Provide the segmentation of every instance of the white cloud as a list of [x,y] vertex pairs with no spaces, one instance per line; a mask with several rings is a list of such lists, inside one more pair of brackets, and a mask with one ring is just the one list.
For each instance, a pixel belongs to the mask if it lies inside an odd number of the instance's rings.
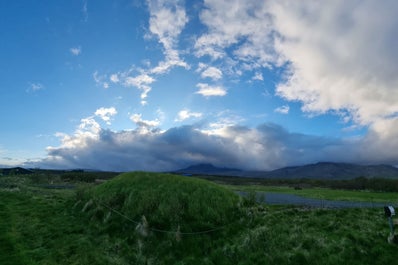
[[[301,102],[303,111],[310,115],[329,113],[340,115],[345,123],[353,122],[350,127],[367,126],[368,134],[354,145],[350,143],[345,147],[355,149],[357,159],[349,158],[353,161],[372,162],[376,161],[397,164],[393,157],[398,147],[397,115],[398,111],[398,60],[397,46],[398,40],[398,18],[395,13],[398,7],[398,1],[388,0],[381,3],[372,0],[354,1],[318,1],[314,0],[304,1],[282,0],[259,1],[253,0],[206,0],[200,16],[201,21],[208,29],[197,38],[195,44],[195,54],[200,57],[208,55],[231,74],[242,75],[245,71],[254,72],[253,80],[263,80],[263,76],[259,74],[262,68],[278,68],[282,72],[280,81],[276,86],[276,94],[286,100],[290,101]],[[285,106],[274,111],[288,113],[289,109]],[[199,66],[200,72],[207,68],[204,64]]]
[[82,51],[80,46],[78,47],[76,47],[70,48],[70,51],[72,55],[76,56],[80,55]]
[[253,75],[252,80],[254,80],[263,81],[264,79],[262,73],[258,72],[256,72],[254,76]]
[[[151,33],[157,36],[160,42],[164,46],[166,55],[169,55],[169,53],[174,51],[177,39],[188,20],[186,13],[183,6],[178,3],[178,1],[164,0],[148,0],[147,2],[149,7],[150,15],[149,28]],[[174,59],[176,54],[174,54],[170,56]]]
[[41,83],[29,83],[29,88],[25,91],[30,92],[35,92],[41,90],[43,90],[45,88],[43,84]]
[[[195,43],[196,55],[199,56],[209,55],[214,59],[224,58],[229,55],[249,64],[268,67],[270,61],[276,61],[275,54],[268,52],[272,50],[272,29],[270,26],[272,21],[271,15],[266,11],[266,1],[248,0],[208,0],[204,2],[205,6],[200,15],[200,18],[203,24],[208,28],[208,32],[200,36]],[[234,45],[232,52],[226,50]]]
[[198,112],[192,112],[189,110],[185,109],[180,111],[179,112],[176,119],[175,120],[176,122],[180,122],[191,118],[198,118],[202,117],[203,114]]
[[97,85],[101,86],[106,89],[109,88],[109,83],[105,81],[103,81],[107,79],[107,76],[105,75],[101,75],[97,72],[99,71],[95,71],[93,74],[93,78]]
[[148,0],[147,3],[150,15],[149,24],[149,33],[145,37],[156,37],[163,48],[164,59],[158,62],[156,66],[152,67],[148,63],[148,61],[144,61],[147,69],[138,69],[138,75],[131,75],[132,70],[112,75],[110,80],[115,83],[121,82],[124,86],[134,86],[141,90],[141,104],[146,106],[148,93],[152,90],[150,84],[156,81],[156,76],[165,74],[175,67],[182,67],[188,70],[190,67],[180,56],[178,48],[178,38],[185,26],[188,20],[184,7],[179,1],[163,0]]
[[110,81],[114,83],[119,83],[120,82],[118,74],[112,74],[110,77]]
[[215,96],[224,96],[228,93],[227,92],[223,87],[219,86],[210,86],[209,84],[203,83],[198,83],[197,86],[199,89],[196,93],[206,97]]
[[135,86],[139,88],[145,87],[145,86],[150,84],[154,82],[155,80],[155,79],[147,74],[142,74],[135,77],[127,77],[125,81],[126,86]]
[[349,2],[343,1],[330,2],[322,4],[311,1],[300,3],[296,2],[287,6],[287,2],[282,1],[271,6],[275,17],[275,29],[282,35],[276,44],[277,51],[290,63],[290,74],[285,81],[278,86],[277,91],[279,95],[289,100],[298,100],[302,102],[304,111],[315,113],[324,113],[330,110],[348,110],[355,121],[361,124],[370,124],[380,119],[385,118],[398,112],[398,91],[394,88],[398,87],[398,78],[395,74],[398,70],[397,54],[394,43],[398,43],[398,20],[394,12],[398,5],[397,1],[387,1],[382,4],[372,1]]
[[151,120],[146,120],[142,119],[142,114],[134,114],[130,116],[130,119],[139,127],[137,128],[144,129],[155,128],[159,126],[160,124],[160,123],[159,119]]
[[177,48],[178,42],[178,38],[182,31],[188,21],[188,18],[184,8],[179,1],[163,0],[149,0],[147,1],[150,13],[149,27],[150,33],[157,37],[159,41],[163,46],[166,59],[160,62],[157,66],[150,70],[151,73],[156,74],[163,74],[168,72],[171,67],[178,66],[183,67],[188,69],[189,68],[188,64],[181,59]]
[[144,73],[134,77],[127,77],[124,84],[127,86],[134,86],[141,90],[142,91],[141,96],[141,104],[144,105],[148,102],[145,99],[147,98],[148,94],[151,90],[150,84],[151,84],[156,80],[151,76],[149,75]]
[[[264,1],[248,0],[205,0],[205,7],[200,14],[201,21],[207,27],[207,31],[198,37],[195,44],[196,56],[208,55],[218,60],[223,59],[225,63],[233,61],[235,72],[256,70],[265,67],[270,68],[284,66],[284,78],[277,87],[276,94],[290,101],[300,101],[303,105],[302,110],[314,114],[320,114],[332,111],[336,113],[348,113],[353,121],[362,125],[369,125],[375,122],[395,115],[398,111],[398,76],[394,73],[398,73],[398,55],[395,47],[398,42],[398,19],[394,12],[398,7],[398,3],[392,0],[386,1],[381,4],[373,0],[355,1],[339,1],[321,2],[314,0],[307,1],[277,0]],[[263,76],[256,74],[254,79],[261,80]]]
[[[398,32],[397,1],[391,0],[380,2],[372,0],[352,1],[317,1],[271,0],[267,1],[249,0],[206,0],[199,17],[206,31],[195,39],[194,54],[199,57],[210,56],[210,61],[218,66],[221,74],[205,64],[199,64],[198,71],[204,78],[221,79],[223,74],[235,74],[240,76],[249,71],[254,80],[263,81],[262,68],[282,70],[282,78],[276,89],[277,94],[288,101],[301,101],[303,111],[313,114],[334,112],[341,116],[346,123],[353,119],[355,124],[367,126],[368,132],[366,136],[344,139],[320,137],[289,132],[276,124],[264,124],[256,128],[236,126],[234,120],[221,120],[211,121],[207,128],[188,126],[173,128],[163,132],[157,128],[161,123],[159,119],[145,120],[140,113],[131,115],[131,119],[137,126],[136,130],[115,132],[101,128],[93,116],[82,120],[81,124],[74,134],[62,136],[62,145],[48,149],[49,158],[42,162],[48,165],[67,165],[71,167],[94,168],[113,170],[170,170],[201,162],[209,162],[217,165],[256,169],[273,169],[278,167],[323,161],[398,164],[397,154],[398,146],[398,66],[397,55]],[[122,85],[139,87],[143,103],[157,75],[165,74],[176,65],[188,69],[189,65],[182,59],[179,49],[179,38],[189,19],[181,3],[165,0],[160,1],[147,1],[150,13],[149,33],[158,40],[163,49],[165,58],[153,66],[147,65],[134,76],[131,71],[118,74],[117,79]],[[205,96],[225,96],[228,92],[222,87],[199,82],[197,94]],[[177,119],[181,120],[193,117],[190,110],[178,114]],[[104,85],[104,77],[95,72],[93,76],[97,83]],[[286,105],[274,110],[287,114],[290,108]],[[116,83],[116,78],[111,77],[111,82]]]
[[107,108],[102,107],[98,109],[97,109],[94,114],[99,117],[109,125],[111,124],[111,117],[117,114],[117,110],[113,107]]
[[287,105],[283,105],[285,106],[281,106],[275,109],[274,111],[281,114],[288,114],[290,109],[291,108]]
[[204,78],[210,78],[214,80],[218,80],[222,78],[222,74],[221,70],[215,67],[211,66],[210,66],[201,73],[201,77]]

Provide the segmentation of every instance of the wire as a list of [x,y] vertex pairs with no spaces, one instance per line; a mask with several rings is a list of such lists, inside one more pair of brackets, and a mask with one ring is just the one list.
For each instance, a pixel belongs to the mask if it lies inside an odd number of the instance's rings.
[[[207,230],[200,231],[194,232],[181,232],[175,231],[165,230],[149,227],[148,229],[155,232],[164,233],[174,234],[178,232],[181,235],[194,235],[205,234],[213,232],[224,229],[227,226],[225,225],[218,227]],[[112,211],[121,216],[127,220],[133,223],[138,225],[142,223],[137,221],[136,221],[127,216],[113,208],[108,205],[98,202],[94,202],[107,208]]]

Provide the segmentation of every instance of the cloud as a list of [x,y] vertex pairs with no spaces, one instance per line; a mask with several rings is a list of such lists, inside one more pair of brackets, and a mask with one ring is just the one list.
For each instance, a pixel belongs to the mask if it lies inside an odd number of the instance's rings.
[[178,1],[164,0],[149,0],[147,1],[150,13],[149,28],[151,34],[156,35],[160,42],[163,46],[165,50],[166,57],[169,59],[178,59],[178,52],[174,49],[176,45],[177,39],[188,20],[184,7]]
[[222,78],[222,74],[221,70],[215,67],[211,66],[209,67],[208,67],[201,73],[201,77],[204,78],[211,78],[213,80],[218,80]]
[[262,80],[264,80],[263,76],[260,72],[256,72],[254,76],[253,75],[252,80],[264,81]]
[[78,47],[74,47],[69,49],[69,51],[70,51],[72,55],[76,56],[80,55],[82,51],[80,46]]
[[111,82],[115,83],[119,83],[120,81],[118,74],[112,74],[110,77]]
[[158,65],[148,71],[150,74],[165,74],[172,68],[177,66],[189,69],[189,65],[185,61],[181,59],[177,48],[178,44],[178,38],[188,21],[188,18],[184,8],[180,1],[162,0],[147,0],[150,14],[149,25],[150,34],[157,37],[158,41],[162,44],[164,51],[165,59],[159,62]]
[[142,134],[147,134],[150,132],[154,132],[158,131],[158,128],[156,128],[160,125],[160,121],[159,119],[151,120],[146,120],[142,119],[142,114],[134,114],[130,116],[131,121],[132,121],[136,124],[137,128],[137,132],[141,133]]
[[36,92],[44,89],[45,88],[43,84],[41,83],[29,83],[29,88],[25,91],[30,92]]
[[196,93],[206,97],[215,96],[224,96],[228,93],[227,92],[223,87],[219,86],[210,86],[209,84],[203,83],[198,83],[197,86],[199,89]]
[[144,73],[134,77],[127,77],[124,84],[127,86],[134,86],[138,88],[142,91],[141,96],[141,104],[143,105],[147,104],[146,97],[147,99],[148,94],[151,90],[150,84],[152,84],[155,80],[153,77],[147,74]]
[[[314,0],[307,1],[277,0],[264,1],[248,0],[205,0],[204,7],[200,14],[200,20],[208,29],[195,40],[195,54],[199,57],[207,55],[225,64],[233,60],[236,74],[248,71],[255,71],[262,68],[279,68],[283,70],[282,79],[276,88],[276,94],[286,100],[302,102],[302,111],[312,114],[341,113],[358,124],[370,126],[377,121],[394,117],[398,112],[398,78],[396,74],[398,70],[397,52],[396,47],[398,43],[398,19],[394,12],[398,7],[398,3],[392,0],[386,1],[381,4],[372,0],[356,1],[333,1],[324,3]],[[261,80],[258,74],[256,79]]]
[[175,120],[176,122],[180,122],[191,118],[198,118],[202,117],[203,114],[198,112],[192,112],[186,109],[184,109],[179,112],[176,119]]
[[[333,114],[340,115],[344,123],[352,123],[351,127],[360,126],[367,128],[367,135],[354,145],[349,144],[347,148],[354,148],[359,161],[396,163],[392,155],[398,146],[396,142],[398,138],[397,122],[398,106],[398,60],[397,48],[398,42],[398,19],[394,12],[398,7],[398,2],[391,0],[386,1],[381,4],[373,0],[355,1],[339,1],[321,2],[314,0],[307,1],[277,0],[264,1],[248,0],[205,0],[204,7],[200,14],[200,19],[207,30],[196,38],[195,53],[198,57],[209,56],[225,69],[230,64],[230,71],[239,76],[246,72],[254,72],[257,80],[261,80],[263,76],[257,75],[263,68],[278,69],[281,77],[275,88],[276,95],[288,101],[301,102],[302,111],[311,115]],[[275,111],[287,112],[287,108],[280,108]]]
[[398,43],[398,20],[392,10],[398,8],[398,3],[394,1],[387,1],[381,5],[373,1],[348,2],[340,1],[323,5],[315,4],[310,1],[299,5],[295,3],[286,7],[287,2],[276,3],[271,7],[275,16],[275,29],[279,31],[282,36],[278,41],[276,47],[278,51],[289,63],[289,74],[284,82],[277,87],[277,94],[289,100],[298,100],[302,102],[304,111],[315,113],[324,113],[330,110],[347,110],[355,122],[366,125],[396,114],[398,110],[398,92],[395,88],[398,84],[398,78],[394,73],[398,72],[397,53],[394,43]]
[[148,93],[151,91],[151,84],[156,81],[156,76],[165,74],[175,67],[182,67],[188,70],[190,67],[180,56],[178,48],[178,38],[188,21],[188,18],[184,8],[180,1],[164,0],[148,0],[147,3],[150,17],[149,20],[149,31],[145,38],[149,39],[155,37],[162,46],[163,49],[164,59],[158,62],[156,66],[150,67],[148,65],[146,69],[139,69],[138,75],[132,75],[132,70],[130,69],[122,73],[111,75],[111,81],[115,83],[121,82],[124,86],[133,86],[142,91],[141,96],[141,104],[146,106]]
[[111,121],[111,117],[117,114],[117,110],[113,107],[107,108],[102,107],[98,109],[97,109],[94,114],[99,117],[109,125],[111,124],[110,119]]
[[[255,128],[235,125],[241,121],[219,119],[206,125],[177,127],[163,131],[158,128],[162,122],[158,119],[150,120],[143,119],[141,114],[134,114],[130,117],[137,127],[133,130],[117,132],[101,128],[96,119],[102,119],[100,115],[85,118],[73,134],[58,134],[61,139],[61,146],[48,148],[48,158],[40,162],[50,166],[92,168],[108,170],[171,170],[192,164],[206,162],[221,166],[227,166],[251,169],[274,169],[282,166],[303,164],[321,161],[398,164],[397,154],[398,146],[398,60],[398,19],[396,13],[398,2],[387,0],[382,3],[373,0],[351,1],[315,1],[271,0],[267,1],[247,0],[205,0],[199,15],[200,22],[206,27],[194,39],[193,53],[202,61],[206,59],[215,65],[200,63],[197,70],[201,77],[216,81],[222,79],[223,75],[252,76],[252,80],[263,81],[262,69],[266,69],[282,75],[276,87],[276,95],[288,101],[301,102],[303,112],[311,114],[334,113],[341,116],[344,122],[366,127],[368,131],[365,136],[340,139],[293,133],[276,124],[263,124]],[[167,73],[174,67],[189,69],[189,65],[181,56],[179,39],[188,22],[188,17],[181,1],[147,1],[149,12],[148,36],[157,40],[163,50],[164,59],[152,65],[145,65],[145,69],[136,69],[111,75],[109,79],[95,71],[92,78],[103,87],[110,85],[105,80],[140,89],[142,103],[146,105],[146,98],[158,76]],[[196,93],[206,97],[215,96],[224,96],[228,93],[224,87],[203,82],[198,84]],[[183,110],[177,115],[176,122],[199,117],[199,113]],[[285,115],[289,112],[289,105],[284,105],[274,110]],[[31,85],[31,91],[42,89],[36,89]]]
[[254,67],[268,67],[270,62],[277,62],[276,54],[272,53],[273,34],[271,25],[272,21],[272,17],[266,9],[266,1],[246,0],[233,0],[229,1],[223,0],[208,0],[204,2],[205,7],[200,14],[200,21],[207,27],[208,31],[197,38],[195,45],[196,55],[200,57],[208,55],[215,59],[219,59],[228,57],[237,59],[244,62],[249,66]]
[[83,17],[83,21],[86,22],[88,21],[88,11],[87,4],[88,0],[83,0],[83,5],[82,9]]
[[144,120],[140,114],[134,114],[131,118],[137,125],[136,130],[122,131],[114,131],[100,128],[98,123],[92,118],[82,119],[81,124],[73,135],[58,134],[62,141],[60,146],[47,148],[49,157],[31,166],[37,166],[49,168],[86,168],[121,171],[135,170],[163,171],[176,169],[199,163],[212,163],[217,166],[234,167],[253,170],[269,170],[292,165],[298,165],[323,161],[362,163],[374,164],[379,163],[398,164],[396,153],[398,145],[398,140],[390,141],[398,128],[398,121],[378,124],[377,130],[384,132],[384,136],[375,130],[365,137],[341,139],[308,135],[290,132],[278,125],[270,123],[262,124],[255,128],[240,126],[226,126],[215,129],[193,126],[181,126],[162,131],[156,128],[160,122]]
[[281,106],[275,109],[274,111],[281,114],[288,114],[290,109],[288,105],[283,105],[285,106]]
[[106,89],[109,88],[109,83],[103,80],[106,80],[107,76],[105,75],[101,75],[97,72],[99,71],[95,71],[93,74],[93,78],[97,85],[101,86]]

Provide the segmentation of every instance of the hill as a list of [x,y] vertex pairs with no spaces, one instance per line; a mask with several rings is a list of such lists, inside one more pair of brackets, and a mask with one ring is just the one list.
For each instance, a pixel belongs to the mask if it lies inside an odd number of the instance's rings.
[[224,168],[216,167],[213,165],[208,163],[204,163],[202,164],[192,165],[186,168],[178,170],[172,173],[183,174],[189,174],[198,175],[202,174],[209,175],[238,175],[243,171],[239,169],[229,168]]
[[95,218],[101,221],[105,220],[112,228],[112,223],[120,223],[120,216],[114,214],[118,212],[134,220],[138,221],[145,216],[146,222],[157,229],[176,231],[179,226],[181,231],[190,232],[212,229],[229,222],[238,201],[238,196],[229,190],[208,181],[168,174],[140,172],[132,172],[122,174],[115,178],[86,192],[82,201],[86,201],[85,211]]

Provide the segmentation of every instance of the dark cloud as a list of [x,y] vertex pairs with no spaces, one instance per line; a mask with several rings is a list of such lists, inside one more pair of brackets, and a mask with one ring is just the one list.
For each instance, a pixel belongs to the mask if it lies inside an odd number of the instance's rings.
[[206,131],[194,126],[175,127],[163,132],[155,131],[144,133],[140,130],[122,131],[117,132],[101,129],[96,137],[79,134],[68,137],[60,147],[53,147],[48,150],[48,157],[33,166],[56,168],[84,168],[121,171],[137,170],[160,171],[173,170],[199,163],[211,163],[220,166],[257,170],[268,170],[286,166],[297,165],[324,161],[366,163],[381,163],[398,164],[394,150],[384,153],[380,151],[385,143],[380,139],[376,139],[376,135],[380,138],[379,134],[371,134],[361,139],[343,139],[323,137],[290,132],[278,125],[267,123],[254,128],[239,126],[231,126],[212,132]]

